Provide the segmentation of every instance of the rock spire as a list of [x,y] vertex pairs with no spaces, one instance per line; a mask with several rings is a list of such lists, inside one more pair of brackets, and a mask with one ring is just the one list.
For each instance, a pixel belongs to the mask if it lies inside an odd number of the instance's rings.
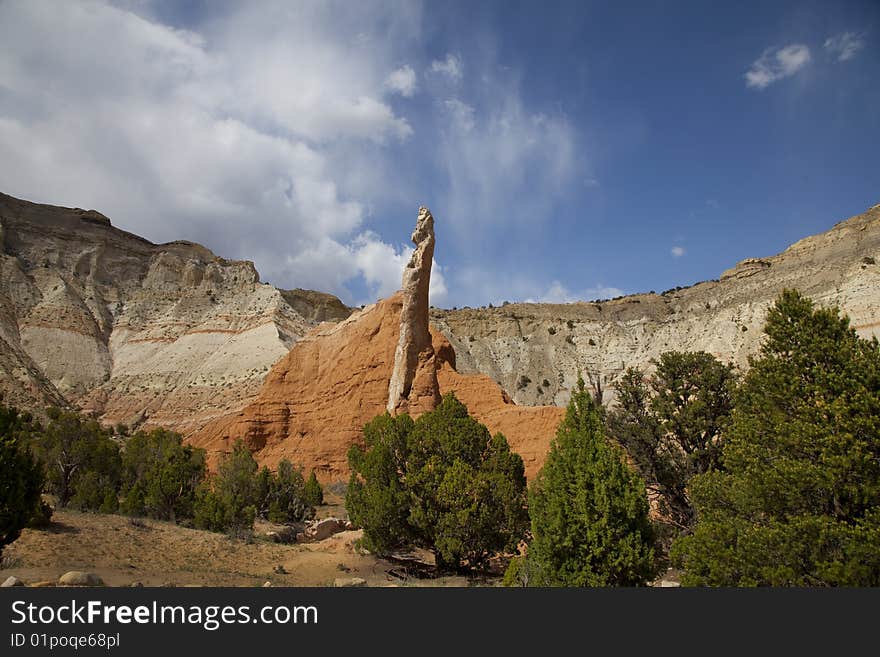
[[416,227],[411,236],[415,249],[403,273],[402,280],[403,307],[400,317],[400,328],[389,389],[387,409],[392,415],[410,411],[412,406],[433,408],[440,400],[431,336],[429,331],[428,302],[430,278],[435,241],[433,216],[428,208],[421,206],[419,210]]

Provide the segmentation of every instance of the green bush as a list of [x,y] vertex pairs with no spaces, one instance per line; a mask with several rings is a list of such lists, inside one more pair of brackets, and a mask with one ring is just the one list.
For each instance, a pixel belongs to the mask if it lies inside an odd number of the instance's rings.
[[323,489],[317,479],[316,472],[312,471],[309,478],[306,483],[304,491],[305,500],[310,506],[315,507],[322,505],[324,501]]
[[260,482],[257,476],[258,466],[247,446],[239,439],[233,447],[233,451],[220,461],[217,475],[209,484],[201,486],[196,495],[194,521],[196,527],[220,532],[243,533],[251,531],[256,514],[257,506],[260,502]]
[[47,490],[56,497],[59,506],[64,507],[69,505],[83,510],[117,509],[111,498],[118,494],[120,482],[121,462],[119,445],[110,437],[110,432],[101,427],[97,421],[85,418],[75,413],[51,409],[48,413],[51,419],[45,431],[35,434],[32,443],[33,449],[45,468]]
[[766,338],[739,391],[723,453],[724,471],[712,471],[694,478],[691,485],[697,520],[693,534],[677,541],[671,553],[676,564],[685,569],[681,582],[686,585],[733,586],[773,585],[816,586],[823,585],[880,586],[880,343],[861,339],[836,309],[817,309],[796,291],[785,291],[768,314],[764,330]]
[[266,496],[260,500],[260,515],[275,523],[292,523],[310,519],[314,517],[314,505],[309,501],[306,483],[300,471],[296,469],[288,460],[282,460],[279,464],[277,471],[274,475],[269,474]]
[[22,437],[28,423],[15,409],[0,406],[0,557],[4,547],[18,538],[21,531],[41,508],[40,495],[43,483],[43,474],[40,467],[30,454]]
[[421,547],[433,551],[438,570],[480,568],[490,556],[503,551],[512,551],[523,537],[527,526],[525,477],[521,458],[510,451],[503,434],[491,436],[487,428],[469,416],[466,407],[450,393],[444,397],[438,408],[413,421],[407,414],[392,418],[387,414],[374,418],[364,429],[365,447],[353,446],[349,452],[352,477],[346,493],[346,506],[353,523],[364,528],[364,546],[384,555],[402,547]]
[[251,531],[256,517],[266,518],[274,522],[285,523],[301,521],[314,517],[314,508],[305,501],[305,482],[301,472],[285,459],[280,462],[277,473],[273,474],[265,466],[260,469],[246,445],[240,440],[235,443],[232,452],[220,462],[217,475],[210,480],[204,482],[195,490],[194,523],[196,527],[213,531],[245,534]]
[[41,499],[40,499],[35,508],[33,515],[28,523],[28,527],[33,528],[43,528],[47,527],[51,524],[51,520],[54,510],[48,503]]
[[184,444],[179,434],[162,429],[156,429],[148,433],[140,431],[127,440],[122,456],[122,510],[129,515],[145,515],[153,518],[175,522],[193,517],[196,490],[206,474],[204,451]]
[[[579,379],[544,466],[529,491],[529,505],[533,537],[527,553],[528,584],[540,586],[632,586],[645,584],[654,574],[653,534],[648,518],[648,505],[645,485],[639,476],[627,466],[621,449],[607,441],[600,408],[585,388],[583,379]],[[520,573],[525,566],[518,565]]]
[[722,363],[706,352],[665,352],[653,363],[656,367],[655,374],[647,380],[642,371],[636,368],[627,369],[617,387],[618,405],[608,416],[609,434],[626,449],[650,489],[658,495],[661,514],[680,530],[687,530],[693,525],[693,511],[688,491],[688,485],[692,477],[719,466],[723,431],[729,421],[736,381],[733,367]]

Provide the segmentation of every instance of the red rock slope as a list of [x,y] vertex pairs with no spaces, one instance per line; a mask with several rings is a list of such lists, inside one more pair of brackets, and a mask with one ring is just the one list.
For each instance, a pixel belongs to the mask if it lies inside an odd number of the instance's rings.
[[[321,324],[305,336],[270,371],[256,399],[241,411],[215,420],[189,436],[190,442],[208,451],[211,462],[230,450],[236,439],[244,439],[260,463],[273,467],[284,457],[308,470],[314,469],[322,481],[345,480],[349,475],[346,455],[350,446],[361,439],[363,425],[385,411],[398,336],[402,297],[398,294],[368,307],[336,325]],[[435,357],[420,365],[424,368],[436,367],[441,394],[452,391],[491,432],[503,432],[514,451],[523,456],[528,477],[538,472],[564,410],[557,407],[525,407],[514,405],[496,383],[484,375],[460,375],[455,369],[455,353],[441,333],[432,330]],[[430,408],[430,402],[410,402],[410,413],[416,417]]]

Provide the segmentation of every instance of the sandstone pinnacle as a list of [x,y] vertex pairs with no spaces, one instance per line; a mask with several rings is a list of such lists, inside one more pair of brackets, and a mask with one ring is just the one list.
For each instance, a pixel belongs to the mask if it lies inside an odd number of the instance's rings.
[[400,320],[400,330],[389,387],[387,410],[392,414],[408,412],[412,406],[433,408],[440,400],[431,336],[429,331],[428,302],[431,269],[435,242],[433,217],[429,209],[423,206],[419,210],[416,227],[411,236],[415,249],[403,273],[402,286],[403,305]]

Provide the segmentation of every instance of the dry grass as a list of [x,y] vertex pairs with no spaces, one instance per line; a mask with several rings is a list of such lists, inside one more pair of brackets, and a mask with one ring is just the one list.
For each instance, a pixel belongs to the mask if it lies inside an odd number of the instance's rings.
[[[53,581],[69,570],[83,570],[98,574],[108,586],[128,586],[138,581],[145,586],[186,585],[217,586],[261,586],[268,580],[275,586],[332,586],[334,578],[361,577],[371,586],[403,585],[438,586],[467,586],[467,580],[458,576],[433,579],[401,578],[401,564],[358,552],[354,544],[361,533],[357,531],[342,532],[320,543],[281,545],[259,538],[269,527],[257,524],[255,540],[247,541],[149,519],[133,522],[125,516],[56,511],[51,525],[43,530],[26,529],[18,540],[4,550],[4,568],[0,573],[4,579],[12,574],[26,582]],[[337,510],[331,506],[320,510],[319,516],[325,517]]]

